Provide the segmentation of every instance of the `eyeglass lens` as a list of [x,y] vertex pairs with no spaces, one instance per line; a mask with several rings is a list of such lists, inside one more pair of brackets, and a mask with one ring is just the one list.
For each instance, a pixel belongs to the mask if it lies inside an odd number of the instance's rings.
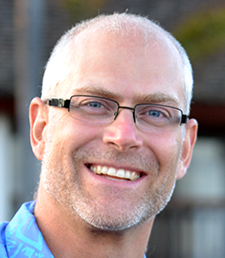
[[[116,101],[101,97],[89,96],[81,95],[71,96],[69,111],[71,116],[77,120],[89,123],[102,124],[107,124],[112,123],[120,108],[124,108],[133,109],[129,107],[120,107]],[[137,104],[134,109],[136,121],[137,126],[144,129],[149,130],[158,129],[166,130],[170,130],[175,128],[179,125],[181,121],[182,111],[174,107],[164,105],[152,104]]]

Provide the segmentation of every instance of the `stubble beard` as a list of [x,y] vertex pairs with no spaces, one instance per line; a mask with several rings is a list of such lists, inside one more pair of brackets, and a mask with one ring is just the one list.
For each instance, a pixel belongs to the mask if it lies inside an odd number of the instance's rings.
[[[123,210],[114,209],[114,206],[110,205],[112,203],[116,205],[116,198],[120,198],[116,195],[109,196],[109,206],[106,207],[100,204],[95,202],[90,194],[84,188],[82,184],[78,165],[81,161],[96,160],[114,160],[123,165],[123,160],[129,160],[130,165],[139,164],[143,167],[146,167],[150,173],[160,173],[160,166],[156,159],[150,163],[148,154],[140,157],[122,154],[115,151],[99,150],[90,151],[90,148],[85,147],[81,147],[74,152],[69,159],[70,153],[64,154],[67,156],[63,161],[63,157],[55,157],[47,147],[45,153],[42,166],[41,180],[47,192],[48,192],[72,215],[80,217],[90,225],[98,229],[109,231],[119,231],[127,229],[133,226],[147,221],[156,215],[166,206],[172,195],[175,184],[175,179],[172,189],[165,191],[168,181],[172,179],[169,176],[165,177],[162,183],[153,190],[150,184],[149,190],[144,193],[133,207],[126,212]],[[129,198],[129,194],[125,190],[122,198]],[[106,194],[111,191],[111,189],[106,189]],[[167,171],[168,176],[170,171]]]

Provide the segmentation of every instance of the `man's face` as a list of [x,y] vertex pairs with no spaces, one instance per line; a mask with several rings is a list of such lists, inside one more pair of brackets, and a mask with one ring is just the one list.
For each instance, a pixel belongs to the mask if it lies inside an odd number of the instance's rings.
[[[42,171],[42,180],[46,189],[69,214],[81,218],[95,227],[110,230],[121,230],[151,218],[164,208],[171,196],[179,169],[183,138],[183,125],[171,132],[147,132],[140,129],[134,124],[132,111],[122,108],[115,121],[108,125],[101,125],[91,124],[75,120],[71,117],[66,109],[50,108],[49,124],[47,126],[47,136]],[[77,94],[101,96],[117,100],[121,106],[133,107],[137,104],[151,102],[184,108],[184,100],[180,68],[181,62],[176,53],[171,53],[172,47],[165,42],[163,44],[153,41],[147,48],[140,38],[126,39],[118,35],[103,35],[99,33],[90,37],[84,32],[77,41],[75,50],[71,51],[74,60],[69,80],[57,97],[67,97]],[[96,174],[96,170],[107,173],[114,172],[130,174],[133,180],[108,175]]]

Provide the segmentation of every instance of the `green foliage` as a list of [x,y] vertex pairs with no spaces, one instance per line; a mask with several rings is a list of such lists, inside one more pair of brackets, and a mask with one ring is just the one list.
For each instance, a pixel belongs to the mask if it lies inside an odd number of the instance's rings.
[[73,20],[77,20],[86,19],[97,15],[100,9],[105,1],[103,0],[60,0],[65,7],[69,12]]
[[225,8],[217,9],[199,12],[189,18],[186,22],[182,24],[175,30],[173,34],[181,43],[186,50],[189,56],[192,61],[198,60],[207,56],[218,52],[225,48]]

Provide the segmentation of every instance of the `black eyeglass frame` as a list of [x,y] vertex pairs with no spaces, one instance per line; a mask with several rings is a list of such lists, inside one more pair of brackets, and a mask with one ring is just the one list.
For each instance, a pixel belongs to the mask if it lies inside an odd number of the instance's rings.
[[[98,96],[88,95],[73,95],[69,98],[71,99],[55,98],[51,98],[46,101],[49,106],[67,108],[70,113],[70,103],[72,98],[75,97],[91,97],[96,98],[109,100],[117,104],[117,110],[114,117],[114,121],[117,118],[119,111],[120,108],[132,110],[133,112],[133,118],[135,123],[136,123],[135,110],[137,106],[144,105],[151,105],[151,104],[152,103],[141,103],[134,106],[135,107],[120,106],[118,102],[114,100],[107,98]],[[183,114],[183,111],[179,108],[161,104],[152,104],[152,105],[171,108],[178,110],[181,112],[181,118],[180,125],[185,124],[186,124],[189,117],[188,115]]]

